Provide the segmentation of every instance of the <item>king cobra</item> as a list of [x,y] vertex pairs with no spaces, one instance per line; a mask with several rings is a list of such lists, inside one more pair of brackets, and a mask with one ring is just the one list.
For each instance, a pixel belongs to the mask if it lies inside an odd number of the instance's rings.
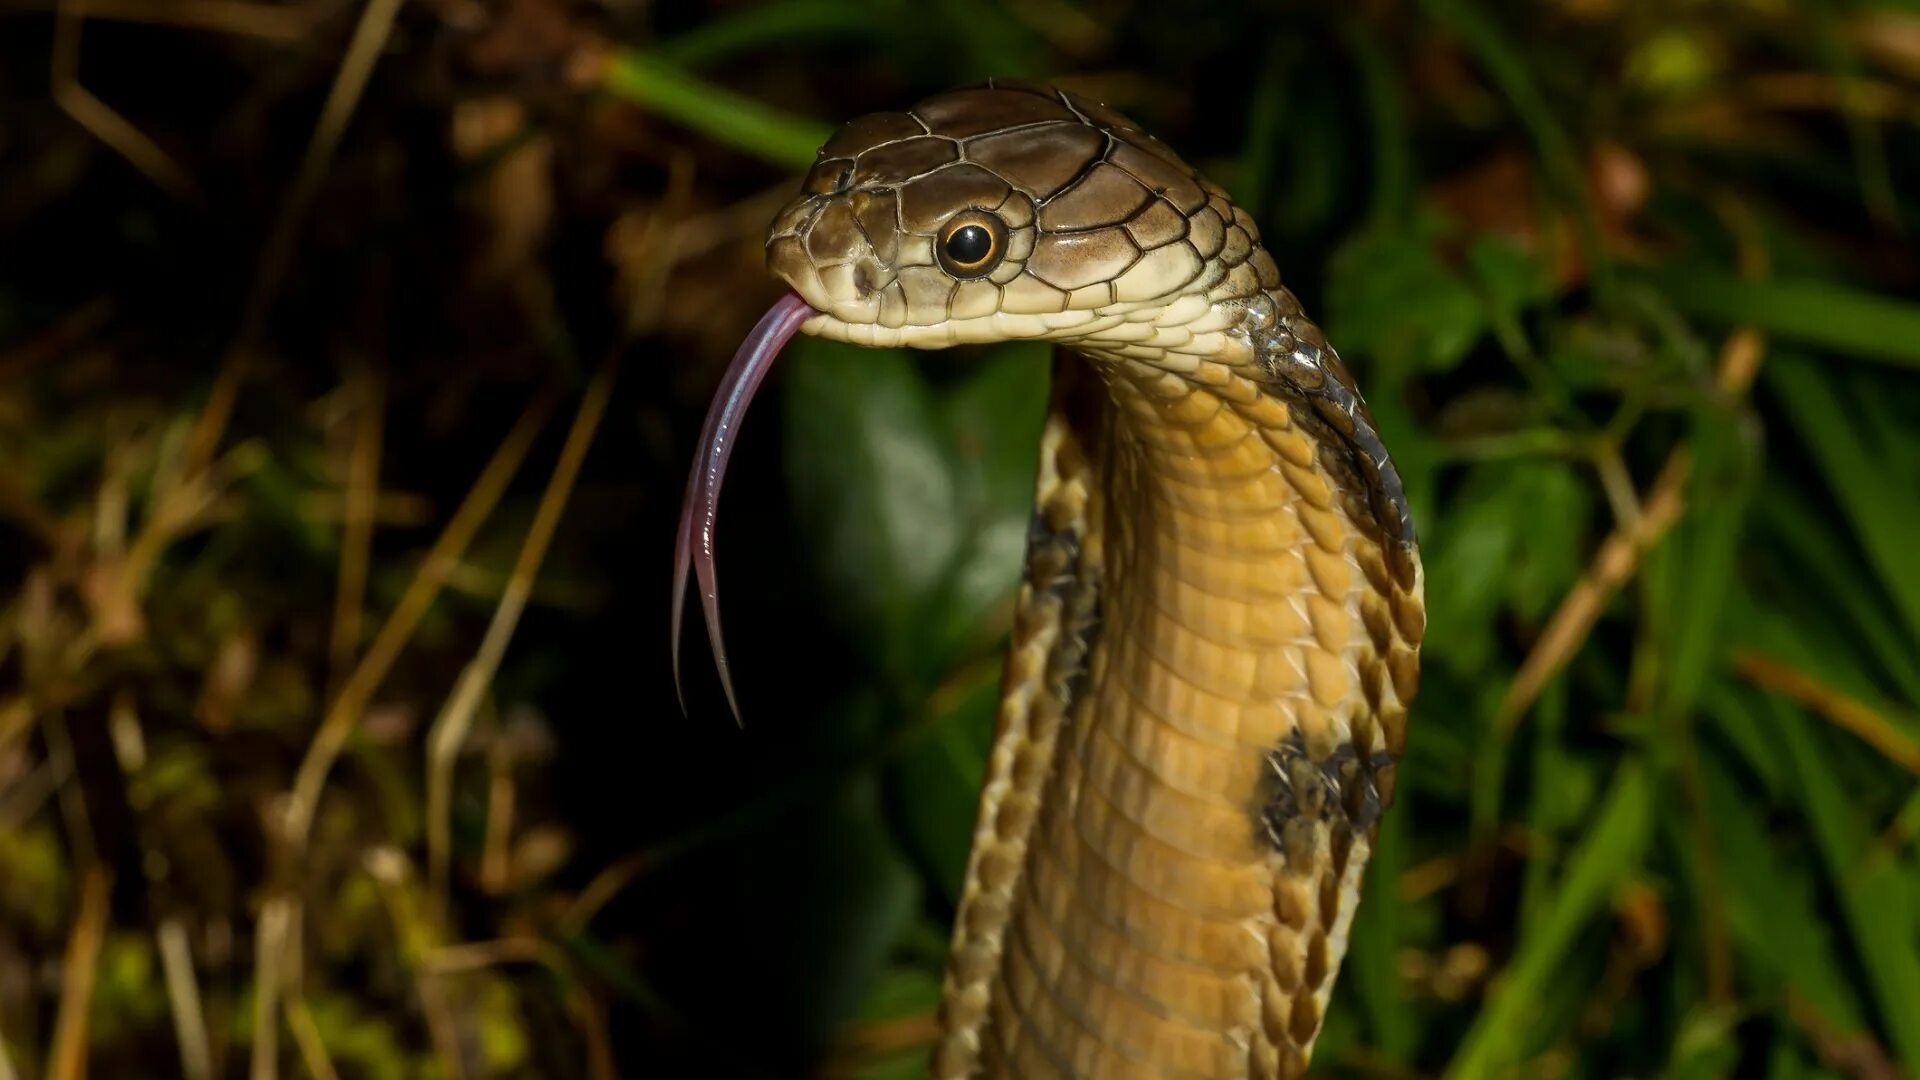
[[1110,108],[1045,86],[995,81],[853,120],[833,135],[766,237],[767,266],[793,290],[773,306],[735,357],[709,414],[680,522],[673,608],[676,673],[682,597],[693,572],[729,703],[735,700],[721,639],[713,554],[719,484],[745,408],[780,349],[797,331],[857,345],[928,348],[1035,338],[1057,343],[1028,547],[993,742],[945,979],[934,1076],[1289,1077],[1304,1074],[1344,954],[1379,816],[1391,801],[1424,625],[1422,574],[1404,490],[1350,374],[1282,281],[1250,215],[1162,143]]

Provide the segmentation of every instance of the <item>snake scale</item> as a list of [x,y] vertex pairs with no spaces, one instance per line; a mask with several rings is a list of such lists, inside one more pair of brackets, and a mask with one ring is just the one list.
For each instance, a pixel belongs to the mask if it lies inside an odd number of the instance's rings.
[[862,345],[932,348],[1024,338],[1057,343],[1052,399],[1042,435],[1034,515],[994,739],[946,974],[934,1076],[1285,1077],[1304,1074],[1340,966],[1377,824],[1392,797],[1424,626],[1421,568],[1403,488],[1350,375],[1282,280],[1249,215],[1159,141],[1110,108],[1043,85],[995,81],[853,120],[832,137],[766,238],[768,268],[791,287],[742,347],[710,415],[679,528],[674,625],[690,570],[697,575],[715,654],[732,699],[719,629],[712,537],[721,476],[746,404],[783,343],[798,331]]

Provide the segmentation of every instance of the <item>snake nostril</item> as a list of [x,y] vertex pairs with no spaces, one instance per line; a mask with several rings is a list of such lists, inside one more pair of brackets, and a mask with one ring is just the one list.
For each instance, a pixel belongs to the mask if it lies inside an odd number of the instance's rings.
[[870,296],[879,288],[878,275],[875,268],[871,262],[862,259],[855,267],[853,281],[862,298]]

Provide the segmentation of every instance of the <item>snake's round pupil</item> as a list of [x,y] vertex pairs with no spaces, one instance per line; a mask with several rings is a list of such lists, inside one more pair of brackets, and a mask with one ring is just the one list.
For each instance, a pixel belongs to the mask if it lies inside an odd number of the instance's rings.
[[993,238],[988,229],[979,224],[968,224],[952,232],[946,240],[946,251],[951,260],[961,266],[971,266],[983,262],[992,252]]

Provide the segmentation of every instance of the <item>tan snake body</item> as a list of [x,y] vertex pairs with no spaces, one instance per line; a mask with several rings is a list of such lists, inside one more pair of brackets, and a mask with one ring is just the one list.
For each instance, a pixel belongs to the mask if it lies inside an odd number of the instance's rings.
[[713,513],[732,429],[774,350],[794,329],[859,344],[923,347],[1039,337],[1062,347],[1042,442],[1033,525],[995,737],[952,943],[935,1076],[1268,1077],[1303,1074],[1342,958],[1379,815],[1391,800],[1424,623],[1421,571],[1404,494],[1349,373],[1286,288],[1249,215],[1159,142],[1110,109],[1040,85],[994,82],[850,122],[824,146],[799,195],[773,222],[767,243],[768,267],[794,288],[747,345],[714,416],[682,524],[681,582],[692,558],[718,646],[711,558]]

